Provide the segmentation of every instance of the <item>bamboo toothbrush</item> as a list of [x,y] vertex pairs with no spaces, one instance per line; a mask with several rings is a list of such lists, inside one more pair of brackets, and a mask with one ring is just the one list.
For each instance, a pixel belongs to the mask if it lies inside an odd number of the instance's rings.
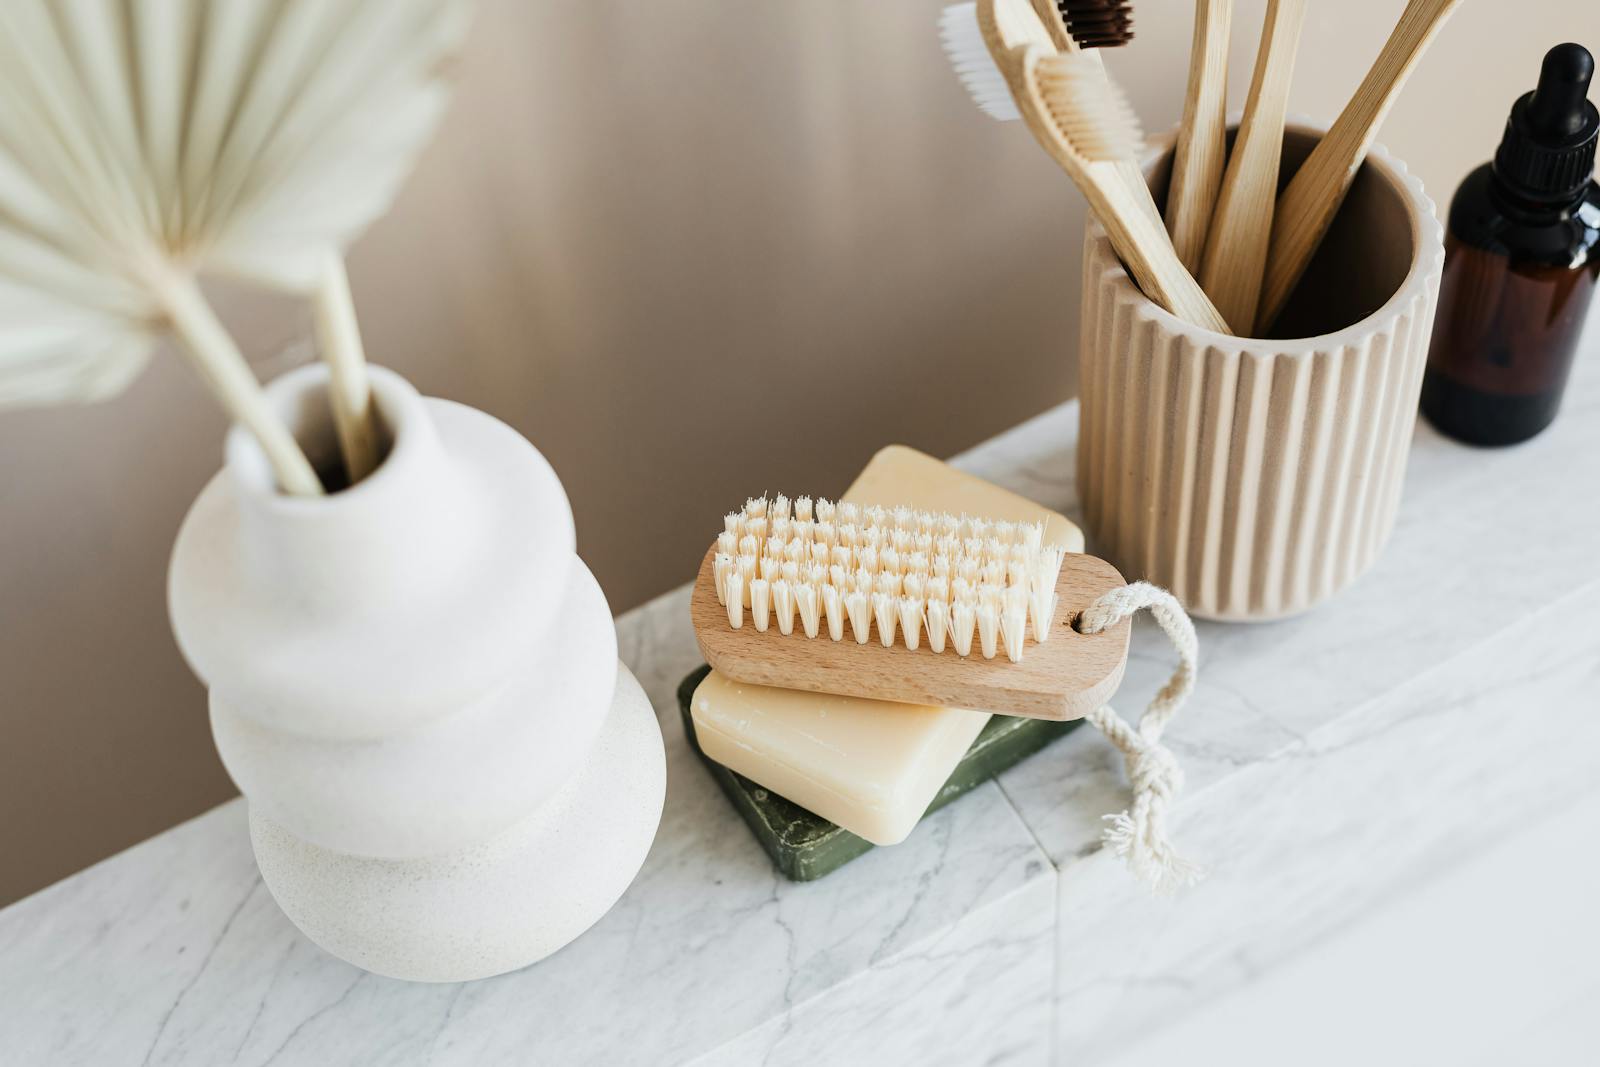
[[1080,634],[1071,620],[1104,592],[1123,583],[1113,567],[1101,560],[1043,543],[1043,526],[905,509],[862,506],[781,497],[753,499],[725,517],[723,530],[705,557],[692,595],[691,613],[698,642],[709,664],[734,681],[905,702],[968,707],[1055,719],[1074,718],[1097,708],[1120,678],[1128,633]]
[[1269,0],[1245,112],[1227,165],[1211,222],[1200,274],[1201,285],[1234,331],[1248,335],[1255,322],[1271,231],[1289,89],[1307,0]]
[[1229,325],[1177,257],[1142,180],[1133,190],[1123,176],[1142,144],[1136,120],[1125,99],[1107,79],[1099,65],[1078,54],[1050,54],[1033,45],[1014,58],[1020,66],[1023,91],[1018,103],[1031,132],[1084,193],[1122,262],[1147,296],[1171,313],[1195,325],[1228,334]]
[[1193,324],[1227,334],[1227,324],[1177,258],[1142,180],[1131,184],[1123,176],[1140,147],[1137,121],[1096,58],[1079,53],[1057,53],[1052,39],[1026,0],[980,0],[947,8],[941,18],[943,42],[956,71],[981,109],[999,120],[1023,118],[1034,135],[1083,192],[1127,269],[1147,296],[1169,312]]
[[1227,61],[1233,0],[1197,0],[1187,90],[1174,156],[1164,218],[1179,259],[1193,272],[1199,271],[1224,169],[1226,154]]
[[1256,323],[1262,333],[1274,323],[1325,234],[1395,98],[1427,47],[1460,0],[1410,0],[1382,51],[1340,116],[1300,167],[1278,201],[1268,255],[1265,281]]
[[[1077,53],[1100,63],[1100,49],[1122,47],[1133,38],[1131,4],[1126,0],[1031,0],[1034,11],[1058,51]],[[1135,158],[1117,164],[1122,177],[1138,195],[1153,217],[1160,219],[1160,212],[1150,196],[1142,168]]]

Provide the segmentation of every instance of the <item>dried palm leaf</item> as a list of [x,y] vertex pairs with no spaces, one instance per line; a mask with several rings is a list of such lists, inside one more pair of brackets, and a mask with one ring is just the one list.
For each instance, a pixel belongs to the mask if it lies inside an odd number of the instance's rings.
[[172,330],[231,415],[259,438],[285,491],[314,494],[322,489],[295,441],[267,404],[246,362],[200,292],[195,276],[213,270],[316,296],[320,336],[340,383],[355,383],[337,407],[365,412],[365,382],[341,251],[385,209],[445,105],[444,67],[465,29],[464,5],[453,0],[5,0],[0,5],[0,406],[96,400],[117,393],[138,373],[164,331]]

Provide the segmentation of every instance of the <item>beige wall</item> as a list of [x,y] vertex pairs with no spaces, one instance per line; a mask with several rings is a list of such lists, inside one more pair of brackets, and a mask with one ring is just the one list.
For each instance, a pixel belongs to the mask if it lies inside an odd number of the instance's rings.
[[[486,4],[472,39],[454,112],[396,208],[353,252],[354,289],[372,357],[409,375],[424,391],[481,406],[528,434],[562,474],[577,514],[580,548],[619,611],[688,578],[720,511],[752,489],[838,491],[875,447],[895,439],[946,455],[1072,394],[1081,203],[1023,130],[977,116],[945,66],[934,37],[935,0],[815,0],[792,4],[689,0],[668,4],[503,0]],[[185,507],[218,463],[223,420],[178,361],[164,357],[119,401],[91,409],[0,414],[0,904],[222,801],[232,792],[210,746],[202,693],[177,656],[164,619],[166,555]],[[1437,195],[1492,150],[1510,98],[1529,85],[1543,48],[1566,36],[1600,43],[1594,0],[1531,0],[1516,10],[1472,0],[1443,34],[1383,134]],[[1401,5],[1400,0],[1312,0],[1292,109],[1329,117],[1352,89]],[[1174,122],[1184,77],[1189,5],[1181,0],[1138,0],[1138,41],[1111,60],[1153,130]],[[267,377],[305,353],[279,354],[305,333],[306,314],[293,303],[227,299],[243,343]],[[1239,0],[1233,100],[1242,101],[1262,0]]]

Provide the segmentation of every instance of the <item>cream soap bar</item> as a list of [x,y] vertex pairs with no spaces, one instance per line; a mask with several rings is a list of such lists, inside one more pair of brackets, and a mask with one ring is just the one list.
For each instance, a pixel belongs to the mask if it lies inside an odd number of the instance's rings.
[[917,509],[959,513],[1017,522],[1045,522],[1044,543],[1063,545],[1067,551],[1083,553],[1085,545],[1083,532],[1067,518],[1020,495],[953,468],[938,459],[903,445],[891,445],[879,450],[841,499],[862,505],[905,506]]
[[[695,691],[690,712],[702,751],[709,758],[877,845],[897,844],[910,833],[990,717],[988,712],[825,695],[731,682],[712,671]],[[1045,540],[1082,552],[1083,533],[1065,517],[908,447],[896,445],[879,451],[841,500],[849,502],[947,511],[1046,524]]]
[[697,738],[704,755],[873,843],[885,846],[903,841],[991,716],[975,711],[835,696],[736,683],[712,671],[694,692],[692,711]]

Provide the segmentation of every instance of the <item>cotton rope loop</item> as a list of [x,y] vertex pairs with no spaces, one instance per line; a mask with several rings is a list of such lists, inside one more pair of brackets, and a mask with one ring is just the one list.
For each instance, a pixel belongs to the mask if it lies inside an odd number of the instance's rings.
[[1178,855],[1168,838],[1166,826],[1170,807],[1183,783],[1183,773],[1171,751],[1159,742],[1164,729],[1193,690],[1196,681],[1198,642],[1194,627],[1175,597],[1165,590],[1145,582],[1136,582],[1105,593],[1080,615],[1076,628],[1087,634],[1098,633],[1148,608],[1176,649],[1180,663],[1171,678],[1148,705],[1135,728],[1106,705],[1086,716],[1124,756],[1135,799],[1128,810],[1105,817],[1104,843],[1126,861],[1132,873],[1162,895],[1199,882],[1204,869]]

